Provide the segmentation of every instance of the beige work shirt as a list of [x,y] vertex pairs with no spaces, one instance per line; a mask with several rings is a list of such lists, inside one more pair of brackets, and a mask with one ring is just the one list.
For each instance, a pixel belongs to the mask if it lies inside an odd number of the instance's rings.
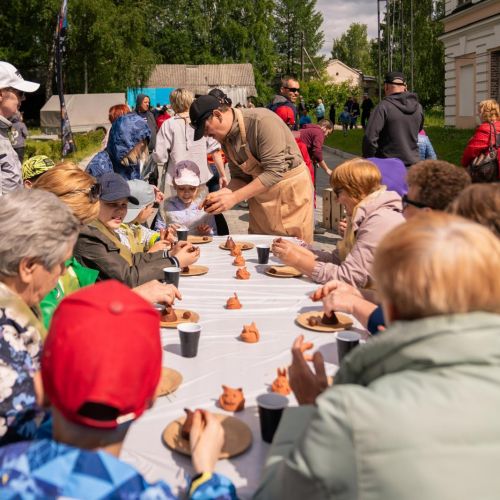
[[[241,109],[246,130],[248,145],[252,154],[260,163],[263,172],[257,176],[265,187],[270,187],[279,182],[286,172],[301,165],[304,161],[292,133],[280,117],[273,112],[265,108],[258,108],[248,109]],[[228,142],[233,148],[236,161],[241,164],[248,159],[240,136],[238,123],[235,116],[232,126],[222,146],[228,160],[231,178],[238,178],[243,180],[247,183],[252,181],[252,177],[246,174],[230,160],[227,150]]]

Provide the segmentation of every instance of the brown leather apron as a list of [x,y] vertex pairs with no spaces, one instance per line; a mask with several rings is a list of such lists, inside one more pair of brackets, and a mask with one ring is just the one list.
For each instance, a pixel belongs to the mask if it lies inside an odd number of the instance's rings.
[[[283,236],[293,236],[301,239],[309,243],[313,242],[313,218],[312,197],[313,189],[309,172],[305,163],[284,173],[281,180],[263,193],[249,199],[249,234],[265,234]],[[235,108],[234,112],[238,122],[242,145],[248,159],[243,163],[238,163],[235,152],[230,144],[225,144],[227,153],[233,164],[242,169],[245,174],[249,175],[254,179],[263,172],[260,162],[253,156],[247,143],[246,130],[241,110]]]

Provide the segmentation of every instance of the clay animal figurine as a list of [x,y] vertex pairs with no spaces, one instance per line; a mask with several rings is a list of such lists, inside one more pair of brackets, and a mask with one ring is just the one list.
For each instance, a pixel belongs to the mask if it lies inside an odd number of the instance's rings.
[[236,272],[236,278],[242,280],[247,280],[250,278],[250,274],[246,268],[247,267],[240,267]]
[[339,319],[338,318],[334,312],[332,312],[331,315],[326,315],[328,314],[324,313],[322,318],[321,321],[324,324],[331,325],[335,325],[339,323]]
[[240,302],[236,293],[234,293],[234,297],[231,297],[227,299],[226,305],[226,309],[240,309],[242,308],[242,304]]
[[307,318],[307,321],[310,327],[311,325],[312,327],[320,325],[321,321],[321,317],[317,316],[311,316]]
[[189,266],[186,266],[182,268],[181,271],[183,273],[189,273]]
[[181,437],[189,441],[190,437],[190,433],[193,423],[195,413],[199,412],[202,417],[202,427],[206,426],[205,416],[202,410],[196,409],[195,411],[185,408],[184,410],[186,414],[186,418],[181,428]]
[[245,266],[246,262],[243,256],[241,255],[237,255],[233,262],[233,265],[238,266]]
[[233,239],[229,236],[228,236],[225,243],[225,248],[228,249],[232,250],[236,245]]
[[162,313],[161,314],[161,321],[164,322],[169,323],[178,321],[177,320],[177,316],[175,311],[173,307],[166,307]]
[[182,318],[186,320],[191,318],[191,312],[189,311],[185,311],[182,316]]
[[260,333],[256,326],[255,322],[253,322],[249,325],[244,325],[241,333],[239,338],[244,342],[251,343],[257,343],[260,339]]
[[291,389],[288,381],[286,368],[280,369],[278,367],[277,374],[277,378],[273,382],[271,388],[272,392],[273,392],[286,396],[291,393]]
[[245,401],[242,388],[233,389],[222,384],[223,392],[219,398],[219,404],[223,409],[227,411],[231,411],[235,412],[243,410]]
[[231,249],[230,254],[231,256],[236,257],[241,256],[242,254],[242,249],[240,245],[235,245],[234,248]]

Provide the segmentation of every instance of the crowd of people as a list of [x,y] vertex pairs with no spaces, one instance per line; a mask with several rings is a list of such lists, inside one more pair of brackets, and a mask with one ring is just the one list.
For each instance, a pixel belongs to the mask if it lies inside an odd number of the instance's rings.
[[[320,351],[306,362],[302,335],[291,346],[290,386],[300,406],[285,410],[254,498],[332,498],[427,499],[496,498],[500,485],[493,468],[499,458],[500,352],[496,352],[500,327],[500,157],[500,110],[497,102],[489,99],[478,106],[482,124],[466,147],[460,167],[438,159],[420,160],[419,141],[425,116],[415,95],[407,91],[403,73],[391,72],[385,78],[386,98],[378,105],[350,102],[348,128],[360,114],[365,127],[364,158],[351,159],[330,170],[322,158],[322,145],[335,124],[325,118],[324,102],[316,103],[317,124],[305,123],[297,105],[301,87],[297,79],[285,78],[268,108],[237,108],[219,88],[197,98],[185,88],[171,94],[171,111],[158,126],[147,95],[139,94],[134,112],[124,105],[110,109],[111,128],[102,149],[83,170],[71,161],[55,162],[40,154],[21,163],[6,134],[26,92],[36,91],[38,84],[24,80],[14,66],[0,61],[0,479],[7,498],[175,498],[166,482],[147,483],[138,471],[118,458],[130,425],[154,404],[162,365],[159,316],[152,304],[170,305],[183,298],[175,286],[162,283],[164,268],[188,266],[198,261],[201,249],[177,238],[177,231],[185,227],[197,235],[228,234],[223,213],[246,199],[249,203],[249,233],[276,236],[271,249],[276,257],[321,285],[310,298],[322,302],[325,313],[342,312],[353,315],[371,335],[344,359],[330,387]],[[186,485],[186,495],[193,499],[238,498],[233,483],[214,469],[225,438],[221,424],[209,411],[196,412],[190,434],[191,458],[195,474]],[[342,239],[332,253],[313,246],[314,161],[330,176],[330,184],[347,217],[338,226]]]

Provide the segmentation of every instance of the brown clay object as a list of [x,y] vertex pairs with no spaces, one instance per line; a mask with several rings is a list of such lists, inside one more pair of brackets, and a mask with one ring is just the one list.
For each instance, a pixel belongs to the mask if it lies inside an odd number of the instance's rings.
[[328,314],[324,313],[321,319],[321,322],[324,324],[330,325],[334,325],[339,323],[339,320],[334,312],[330,315],[326,315]]
[[223,392],[219,398],[218,402],[221,407],[222,408],[227,411],[231,411],[235,412],[243,410],[245,401],[242,388],[235,389],[224,385],[222,385]]
[[321,320],[319,317],[313,316],[307,319],[308,324],[311,326],[317,326],[320,324]]
[[226,305],[226,309],[240,309],[242,308],[242,304],[240,302],[236,293],[234,293],[234,297],[231,297],[227,299]]
[[250,278],[250,274],[246,268],[247,267],[240,267],[236,272],[236,278],[239,279],[243,280],[247,280]]
[[186,413],[186,418],[181,428],[181,437],[189,441],[190,437],[190,434],[193,423],[194,416],[196,412],[200,413],[202,417],[202,428],[206,424],[203,412],[198,409],[194,411],[185,408],[184,410]]
[[272,274],[277,274],[277,270],[273,267],[272,267],[270,268],[269,268],[268,272]]
[[232,250],[236,245],[233,239],[229,236],[228,236],[225,243],[225,247]]
[[288,379],[287,375],[286,368],[280,369],[278,367],[277,374],[277,378],[273,382],[271,386],[271,391],[286,396],[290,394],[291,390]]
[[173,322],[177,321],[177,316],[173,307],[166,307],[162,313],[161,316],[161,321],[167,323]]
[[181,271],[183,273],[189,273],[189,266],[186,266],[182,268]]
[[189,311],[185,311],[182,316],[183,319],[189,319],[191,316],[191,312]]
[[237,255],[233,262],[233,265],[238,266],[245,266],[246,262],[243,256],[241,255]]
[[253,322],[249,325],[244,325],[242,331],[240,335],[240,339],[244,342],[251,343],[257,343],[260,339],[260,333],[256,326],[255,322]]
[[193,246],[186,251],[189,253],[193,253],[197,251],[198,249],[199,248],[193,245]]
[[202,239],[202,241],[209,241],[210,238],[207,236],[203,236]]
[[235,245],[235,247],[231,249],[230,254],[230,255],[234,257],[241,256],[242,254],[242,250],[240,245]]

